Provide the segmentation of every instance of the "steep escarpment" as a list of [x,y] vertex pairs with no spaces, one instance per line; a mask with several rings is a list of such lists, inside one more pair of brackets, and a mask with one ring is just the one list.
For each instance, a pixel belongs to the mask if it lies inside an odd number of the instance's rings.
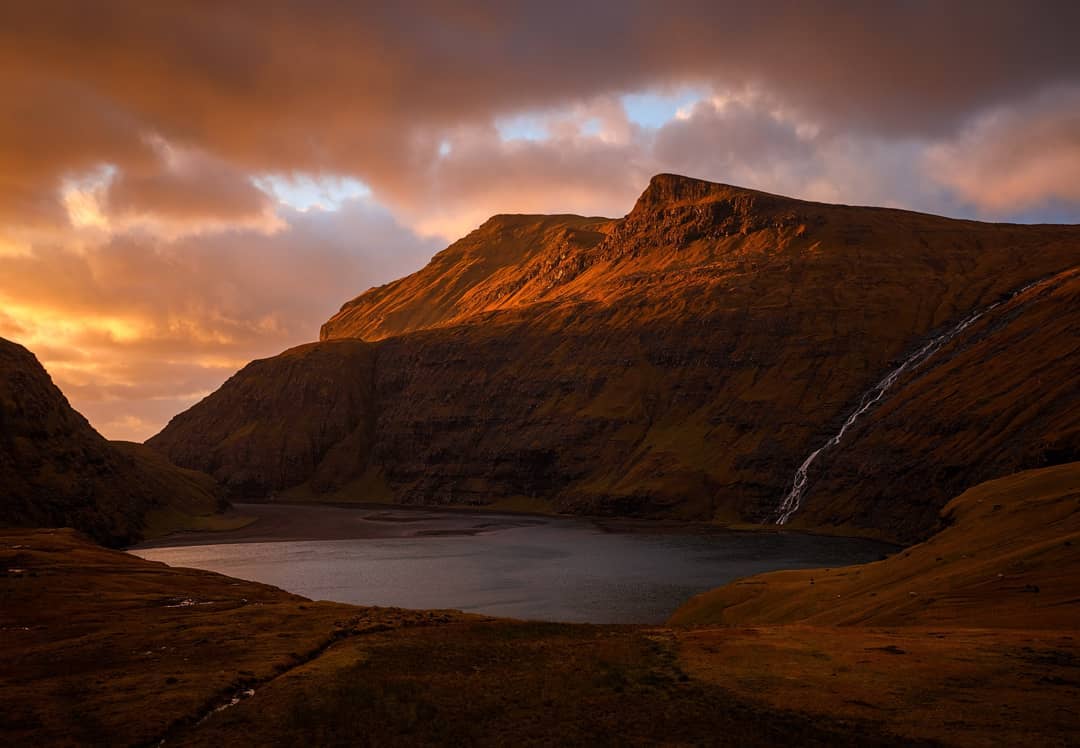
[[820,526],[829,524],[891,528],[895,537],[907,541],[917,538],[924,528],[931,527],[942,504],[971,485],[1011,473],[1080,459],[1080,389],[1076,384],[1080,363],[1080,268],[1051,276],[984,315],[922,366],[898,380],[878,407],[845,435],[841,443],[821,455],[817,469],[812,471],[803,505],[795,516],[795,525]]
[[126,544],[140,539],[146,533],[148,516],[170,509],[175,521],[195,515],[211,514],[222,508],[213,482],[208,476],[179,468],[139,445],[108,442],[72,407],[31,352],[18,344],[0,338],[0,524],[26,526],[72,526],[106,544]]
[[[413,276],[360,296],[323,327],[320,355],[341,357],[332,346],[358,337],[370,341],[376,356],[367,402],[374,421],[365,448],[342,447],[335,458],[350,467],[319,483],[327,490],[350,476],[375,474],[398,502],[486,504],[506,497],[530,497],[562,511],[761,522],[772,514],[805,454],[836,431],[869,386],[931,336],[1026,284],[1075,267],[1080,253],[1080,228],[1065,226],[1017,226],[961,221],[889,209],[825,205],[669,175],[656,176],[626,218],[615,221],[569,217],[496,217]],[[268,460],[255,496],[311,482],[320,462],[283,472],[281,454],[254,448],[265,427],[207,436],[199,421],[180,417],[150,443],[181,464],[213,472],[232,485],[244,485],[251,461]],[[898,529],[890,512],[848,512],[839,520],[899,539],[931,532],[952,483]],[[1049,408],[1033,408],[997,427],[1029,437],[1067,432],[1072,410],[1059,420]],[[207,399],[223,418],[247,423],[259,398],[232,386]],[[276,390],[292,365],[287,357],[267,365],[260,377],[240,373],[251,393]],[[992,473],[994,454],[973,452],[953,478],[962,484],[975,461]],[[1045,313],[1066,319],[1078,313],[1064,297],[1050,296]],[[1000,366],[1026,367],[1005,344],[987,350]],[[368,374],[342,365],[336,387],[347,390]],[[325,410],[289,416],[304,429],[331,413]],[[223,450],[252,456],[225,464],[217,458]],[[825,525],[839,519],[825,508],[811,522]],[[950,429],[949,408],[942,407],[943,430]],[[905,497],[923,495],[909,481]],[[919,480],[936,481],[938,474],[921,472]],[[1031,344],[1046,333],[1032,327]],[[1055,460],[1053,448],[1038,459]]]
[[231,378],[216,392],[172,420],[164,431],[147,442],[179,464],[195,466],[218,479],[232,496],[257,496],[310,481],[315,489],[324,491],[344,485],[364,473],[372,443],[375,413],[373,396],[375,351],[361,341],[345,340],[299,346],[270,359],[254,361]]

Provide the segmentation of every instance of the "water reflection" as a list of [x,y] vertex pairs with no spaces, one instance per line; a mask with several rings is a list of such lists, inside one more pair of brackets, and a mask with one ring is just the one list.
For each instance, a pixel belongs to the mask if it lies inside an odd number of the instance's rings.
[[554,519],[532,521],[526,526],[496,525],[481,534],[235,543],[135,550],[136,555],[174,565],[200,568],[277,586],[308,597],[356,604],[426,608],[451,608],[493,615],[554,621],[608,623],[659,623],[690,596],[741,577],[778,569],[839,566],[877,559],[889,547],[863,540],[790,534],[725,533],[708,535],[624,534],[603,531],[588,522]]

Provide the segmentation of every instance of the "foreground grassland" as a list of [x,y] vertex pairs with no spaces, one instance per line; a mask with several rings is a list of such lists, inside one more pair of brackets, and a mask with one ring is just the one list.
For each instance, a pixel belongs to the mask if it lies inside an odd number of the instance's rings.
[[[176,569],[96,546],[69,530],[9,531],[0,536],[0,628],[7,644],[0,652],[0,733],[9,744],[109,744],[230,745],[393,744],[459,741],[493,744],[643,742],[709,743],[723,735],[743,745],[770,745],[797,737],[808,745],[897,744],[873,722],[825,721],[734,696],[720,686],[687,676],[679,662],[679,640],[666,628],[545,624],[490,619],[450,612],[365,608],[308,601],[270,587],[194,570]],[[253,695],[222,711],[214,710],[251,691]]]
[[403,611],[308,601],[270,587],[199,571],[172,568],[97,546],[70,530],[0,531],[0,736],[6,744],[225,745],[567,744],[910,745],[1068,744],[1078,728],[1074,705],[1080,702],[1080,592],[1076,577],[1080,463],[1021,474],[969,490],[944,510],[951,526],[932,539],[881,562],[848,569],[763,575],[705,594],[678,611],[669,626],[587,626],[509,621],[444,611]]

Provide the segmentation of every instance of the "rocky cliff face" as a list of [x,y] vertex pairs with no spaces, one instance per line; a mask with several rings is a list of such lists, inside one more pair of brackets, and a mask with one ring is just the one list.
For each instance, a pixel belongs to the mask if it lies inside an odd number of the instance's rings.
[[72,526],[102,542],[113,545],[132,543],[143,536],[149,513],[168,508],[181,515],[214,513],[220,504],[213,481],[207,476],[178,468],[140,445],[110,442],[101,437],[79,413],[74,410],[32,353],[18,344],[0,338],[0,524],[30,526]]
[[[248,371],[176,420],[150,442],[182,465],[210,470],[227,482],[260,495],[291,488],[327,490],[366,474],[401,502],[486,504],[507,497],[532,497],[563,511],[760,522],[774,510],[806,452],[829,437],[885,371],[939,330],[1025,284],[1076,267],[1080,258],[1080,227],[981,224],[888,209],[825,205],[669,175],[656,176],[626,218],[613,221],[566,216],[498,216],[439,255],[424,270],[351,301],[322,328],[322,342],[306,350],[340,363],[310,370],[315,377],[333,369],[332,391],[354,391],[365,435],[362,448],[341,438],[330,401],[292,411],[279,422],[220,433],[204,426],[217,419],[254,424],[256,410],[284,407],[308,370],[287,353]],[[899,539],[928,532],[942,503],[974,472],[993,474],[1012,433],[1030,444],[1021,462],[1052,461],[1075,450],[1075,408],[1053,418],[1053,407],[1027,408],[1013,419],[965,425],[967,415],[935,402],[939,423],[919,437],[931,441],[960,428],[1002,428],[1001,450],[979,448],[953,460],[961,468],[940,486],[941,473],[928,470],[879,490],[870,511],[823,499],[825,487],[808,493],[806,521],[813,524],[853,523]],[[272,432],[296,426],[329,441],[298,462],[286,451],[259,446]],[[993,367],[1034,373],[1004,337],[979,349]],[[854,445],[842,470],[851,497],[877,458]],[[1043,312],[1075,328],[1077,309],[1066,296],[1049,295]],[[1050,383],[1029,393],[1040,402],[1067,385],[1067,365],[1040,371]],[[1063,352],[1061,338],[1032,323],[1028,343]],[[916,495],[933,508],[912,516],[882,508]],[[1005,407],[1008,396],[985,394],[975,374],[970,396],[992,409]],[[947,357],[982,341],[974,327]],[[957,438],[946,448],[950,455],[974,444]],[[350,344],[369,352],[363,361],[344,353]],[[894,477],[911,468],[900,460],[890,468]],[[247,484],[253,464],[265,479]],[[321,467],[332,451],[334,469]],[[914,448],[903,459],[921,458]]]

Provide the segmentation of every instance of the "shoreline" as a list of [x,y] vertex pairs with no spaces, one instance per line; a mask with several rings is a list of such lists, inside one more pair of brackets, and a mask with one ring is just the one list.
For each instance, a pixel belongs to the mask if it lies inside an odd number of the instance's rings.
[[731,533],[766,534],[792,534],[870,540],[900,551],[904,546],[863,534],[749,524],[727,525],[712,522],[507,511],[482,507],[397,505],[367,502],[239,502],[233,504],[233,512],[253,518],[251,522],[239,528],[224,530],[183,530],[137,543],[123,550],[132,551],[161,548],[227,544],[461,536],[466,537],[502,530],[559,523],[590,525],[603,533],[643,535],[722,535]]
[[539,515],[519,515],[503,512],[447,511],[442,508],[393,506],[384,504],[284,502],[280,503],[233,503],[235,512],[254,518],[252,522],[238,529],[181,531],[128,546],[123,550],[132,551],[160,548],[228,544],[274,542],[397,538],[444,536],[471,536],[503,529],[532,526],[571,519],[563,516]]

